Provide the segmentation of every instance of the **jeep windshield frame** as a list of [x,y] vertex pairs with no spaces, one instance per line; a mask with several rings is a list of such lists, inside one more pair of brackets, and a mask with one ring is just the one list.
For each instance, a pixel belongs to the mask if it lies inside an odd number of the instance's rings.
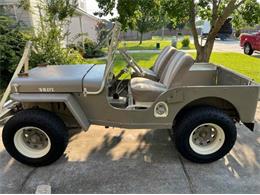
[[119,38],[121,29],[121,25],[119,22],[115,22],[114,26],[108,34],[105,40],[103,41],[107,42],[108,50],[107,58],[106,62],[106,66],[102,82],[100,89],[98,91],[92,92],[87,91],[87,94],[94,95],[100,94],[104,89],[107,81],[107,79],[110,73],[113,69],[114,64],[115,56],[118,46],[119,42]]

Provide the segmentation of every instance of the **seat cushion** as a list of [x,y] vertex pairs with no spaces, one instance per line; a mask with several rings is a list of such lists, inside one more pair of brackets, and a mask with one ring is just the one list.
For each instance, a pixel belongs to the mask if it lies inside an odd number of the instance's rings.
[[[158,81],[159,79],[153,70],[141,67],[142,68],[142,72],[143,76],[142,77],[146,78],[151,80]],[[132,78],[139,77],[140,77],[140,75],[133,71],[132,70],[131,76]]]
[[169,61],[173,55],[177,50],[173,47],[169,46],[165,48],[158,57],[153,67],[153,71],[154,71],[158,78],[160,78],[167,65]]
[[152,102],[156,100],[158,96],[167,90],[166,86],[164,84],[154,81],[145,78],[137,77],[132,79],[131,80],[131,88],[134,99],[138,102]]
[[154,71],[150,69],[142,68],[143,74],[144,74],[144,78],[150,79],[151,80],[158,81],[159,79]]
[[167,79],[170,79],[168,78],[169,76],[169,70],[170,70],[175,67],[178,62],[182,57],[184,54],[185,56],[185,52],[180,51],[176,51],[172,56],[164,70],[160,78],[160,82],[166,84],[163,82]]
[[[156,81],[160,80],[161,77],[165,68],[166,68],[171,58],[175,53],[177,50],[173,47],[169,46],[163,49],[163,50],[158,57],[154,64],[152,69],[142,68],[143,73],[143,77],[146,78]],[[132,73],[132,77],[137,77],[137,75],[133,74]]]
[[194,63],[194,59],[189,55],[187,54],[183,54],[185,55],[180,55],[177,59],[177,57],[173,60],[171,62],[168,67],[165,76],[159,81],[162,83],[168,88],[170,88],[182,85],[183,78],[186,76],[189,71],[189,70]]

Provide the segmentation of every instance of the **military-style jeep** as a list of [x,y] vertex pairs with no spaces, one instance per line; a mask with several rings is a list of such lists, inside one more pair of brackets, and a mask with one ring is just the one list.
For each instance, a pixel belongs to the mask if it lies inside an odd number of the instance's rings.
[[[6,121],[2,134],[4,146],[11,156],[22,163],[33,166],[43,166],[52,163],[62,155],[68,143],[68,130],[72,127],[78,127],[86,131],[91,124],[114,127],[121,127],[130,129],[137,128],[148,128],[169,129],[178,150],[184,157],[194,162],[207,163],[220,159],[230,151],[235,143],[237,134],[236,123],[242,123],[253,131],[254,125],[254,118],[259,97],[259,85],[252,80],[223,67],[208,63],[195,63],[191,56],[172,47],[166,47],[160,54],[151,69],[141,68],[125,50],[119,51],[127,62],[126,66],[118,75],[114,75],[112,70],[117,49],[120,30],[120,24],[116,23],[107,38],[108,48],[107,64],[65,65],[41,65],[28,71],[28,63],[20,63],[9,86],[10,92],[5,94],[1,103],[3,107],[0,118]],[[120,79],[124,73],[131,74],[131,79]],[[24,71],[20,73],[24,64]],[[8,96],[10,100],[6,102]]]

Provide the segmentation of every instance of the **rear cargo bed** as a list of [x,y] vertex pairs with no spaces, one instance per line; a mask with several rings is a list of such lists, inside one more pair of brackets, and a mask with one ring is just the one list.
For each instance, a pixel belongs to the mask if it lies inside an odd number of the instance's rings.
[[188,74],[183,78],[183,82],[182,85],[187,86],[233,86],[258,85],[258,84],[253,81],[253,80],[247,77],[224,67],[208,63],[195,63],[190,69]]

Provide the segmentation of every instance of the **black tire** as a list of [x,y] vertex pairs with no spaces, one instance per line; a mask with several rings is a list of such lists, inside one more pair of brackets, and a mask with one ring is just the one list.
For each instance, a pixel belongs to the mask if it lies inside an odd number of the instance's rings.
[[[217,160],[223,157],[231,150],[235,143],[237,135],[236,127],[234,121],[230,117],[220,110],[213,107],[198,107],[188,111],[183,114],[179,119],[173,129],[174,133],[174,139],[176,146],[177,150],[181,153],[183,157],[193,162],[200,163],[209,163]],[[223,140],[224,142],[222,146],[220,143],[220,148],[216,151],[212,153],[208,154],[200,154],[194,151],[191,146],[190,141],[190,136],[194,136],[194,129],[199,126],[208,123],[217,125],[222,128],[223,132],[225,138]]]
[[[65,150],[67,146],[68,142],[68,132],[63,121],[59,117],[53,113],[45,110],[37,109],[30,109],[24,110],[19,112],[12,117],[5,125],[3,130],[2,137],[3,143],[8,153],[14,158],[18,161],[22,163],[27,165],[36,167],[49,165],[61,157]],[[50,141],[50,148],[45,155],[38,158],[32,158],[24,155],[20,152],[17,149],[14,142],[14,138],[16,134],[20,129],[25,127],[34,127],[38,128],[48,136]]]
[[252,55],[254,51],[251,45],[249,44],[251,43],[245,43],[244,46],[244,54],[248,55]]

